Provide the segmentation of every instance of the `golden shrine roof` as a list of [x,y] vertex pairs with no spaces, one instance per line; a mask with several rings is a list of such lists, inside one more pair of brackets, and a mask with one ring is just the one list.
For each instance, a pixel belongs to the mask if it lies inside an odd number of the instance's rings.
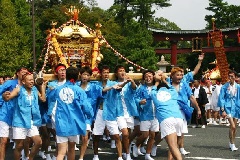
[[93,33],[89,33],[91,32],[89,31],[84,27],[80,26],[77,24],[67,24],[69,25],[64,25],[57,33],[57,39],[63,39],[80,38],[93,39],[97,36]]

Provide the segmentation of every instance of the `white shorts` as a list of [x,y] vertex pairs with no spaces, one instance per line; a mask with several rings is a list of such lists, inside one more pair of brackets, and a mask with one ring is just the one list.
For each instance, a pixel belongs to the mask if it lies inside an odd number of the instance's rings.
[[101,110],[99,109],[97,113],[96,118],[94,125],[93,132],[91,132],[95,135],[103,135],[106,125],[106,121],[104,121],[102,116],[103,110]]
[[13,139],[25,139],[27,137],[31,137],[39,135],[38,127],[36,126],[32,126],[30,129],[17,127],[12,127],[13,129]]
[[77,144],[79,144],[79,136],[77,135],[75,136],[67,136],[69,137],[56,136],[56,139],[57,143],[73,142],[75,142]]
[[117,121],[106,121],[106,125],[108,130],[109,130],[110,135],[115,135],[120,133],[119,130]]
[[159,123],[157,119],[155,117],[153,120],[145,121],[141,121],[140,124],[140,131],[148,131],[159,132]]
[[86,124],[86,131],[91,131],[89,132],[93,131],[91,129],[91,125],[90,124]]
[[6,122],[0,121],[0,137],[4,137],[13,138],[11,136],[12,130],[11,126],[9,126]]
[[183,119],[179,118],[169,117],[171,118],[168,118],[164,120],[160,123],[161,133],[161,138],[163,138],[170,134],[175,133],[178,135],[176,136],[181,136],[182,134]]
[[220,111],[220,107],[217,107],[217,105],[212,105],[212,107],[213,111],[217,111],[216,112]]
[[122,116],[121,117],[117,117],[117,123],[120,130],[122,130],[124,128],[134,129],[134,119],[135,118],[131,117],[126,118]]
[[180,110],[182,114],[183,118],[183,124],[182,129],[182,133],[188,133],[188,127],[186,118],[184,112],[181,110]]
[[138,118],[134,118],[134,126],[136,126],[140,125],[140,122]]
[[205,109],[206,111],[212,109],[212,105],[211,104],[207,104],[206,106],[205,104]]

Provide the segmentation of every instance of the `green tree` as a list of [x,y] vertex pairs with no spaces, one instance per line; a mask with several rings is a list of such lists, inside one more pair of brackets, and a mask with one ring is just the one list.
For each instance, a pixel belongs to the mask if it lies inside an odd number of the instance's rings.
[[240,12],[240,6],[234,5],[230,5],[226,2],[222,0],[209,0],[209,7],[206,8],[206,10],[210,11],[214,14],[210,15],[206,15],[204,19],[208,22],[207,27],[209,29],[213,28],[212,27],[212,18],[215,18],[215,25],[219,28],[229,28],[237,26],[240,26],[240,20],[239,16]]
[[119,5],[120,7],[116,18],[120,21],[122,25],[126,24],[127,20],[134,18],[137,19],[140,24],[146,27],[148,27],[149,22],[153,17],[154,12],[155,14],[156,9],[166,7],[172,6],[171,5],[169,0],[115,0],[114,3],[115,5]]
[[[139,23],[135,22],[137,21],[132,20],[132,23],[128,24],[124,29],[125,35],[127,35],[122,46],[121,51],[125,57],[126,57],[131,61],[145,68],[150,69],[156,69],[156,64],[158,60],[154,50],[154,47],[152,47],[153,42],[153,38],[150,31],[144,27]],[[132,65],[128,63],[129,67],[130,66]]]
[[28,43],[28,36],[24,34],[24,31],[17,23],[16,11],[13,4],[10,0],[1,0],[0,3],[0,31],[1,29],[0,36],[0,46],[1,50],[0,59],[0,73],[4,75],[5,74],[9,74],[13,75],[17,67],[24,66],[28,65],[31,58],[31,56]]

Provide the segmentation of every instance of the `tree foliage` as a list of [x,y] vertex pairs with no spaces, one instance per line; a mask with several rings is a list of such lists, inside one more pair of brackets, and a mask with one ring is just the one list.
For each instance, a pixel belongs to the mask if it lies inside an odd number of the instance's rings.
[[0,36],[0,46],[1,50],[0,59],[0,73],[3,75],[9,74],[13,75],[18,67],[28,65],[30,61],[30,59],[32,59],[29,47],[29,39],[24,30],[18,23],[17,14],[14,5],[11,1],[12,0],[1,0],[0,3],[0,31],[1,29]]
[[153,17],[154,12],[155,14],[156,9],[160,8],[167,7],[171,6],[170,1],[171,0],[115,0],[114,3],[114,5],[118,5],[119,6],[118,11],[116,18],[120,23],[120,24],[124,26],[129,20],[133,18],[137,19],[140,24],[146,27],[148,27],[149,22]]
[[207,27],[209,29],[211,29],[212,25],[212,18],[215,18],[215,25],[219,28],[229,28],[233,27],[240,26],[240,17],[239,19],[240,11],[240,6],[234,5],[230,5],[226,2],[222,0],[209,0],[209,7],[206,8],[206,10],[210,11],[214,14],[210,15],[206,15],[204,19],[208,22]]

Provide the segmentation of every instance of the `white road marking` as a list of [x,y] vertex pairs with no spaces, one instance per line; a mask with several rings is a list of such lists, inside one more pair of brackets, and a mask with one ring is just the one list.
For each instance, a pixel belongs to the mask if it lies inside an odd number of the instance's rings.
[[204,157],[185,157],[185,159],[192,159],[205,160],[239,160],[237,159],[230,159],[222,158],[218,158]]
[[197,135],[184,135],[184,137],[190,137],[195,136]]
[[117,153],[109,152],[99,152],[97,153],[109,154],[109,155],[111,154],[115,154]]

